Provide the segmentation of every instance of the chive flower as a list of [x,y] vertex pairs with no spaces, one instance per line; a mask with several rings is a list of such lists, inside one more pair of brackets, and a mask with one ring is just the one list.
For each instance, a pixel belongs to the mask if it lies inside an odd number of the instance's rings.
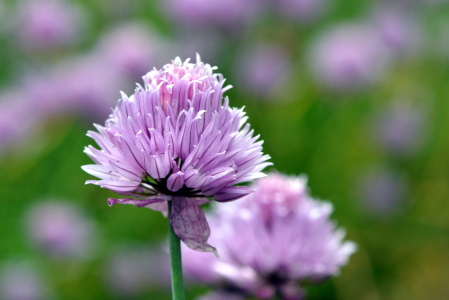
[[268,165],[269,156],[262,154],[262,143],[250,128],[243,109],[229,107],[229,100],[222,94],[231,87],[224,85],[225,80],[221,74],[213,73],[216,68],[202,62],[197,55],[197,63],[190,63],[189,59],[182,62],[179,56],[160,70],[154,69],[143,77],[144,86],[138,85],[134,94],[129,97],[122,93],[122,98],[106,121],[105,126],[95,125],[97,131],[89,131],[87,135],[95,140],[100,149],[89,146],[85,148],[85,152],[96,164],[83,166],[84,171],[100,179],[86,181],[129,197],[108,200],[109,205],[119,204],[130,204],[140,207],[145,207],[166,213],[168,209],[167,201],[173,202],[169,221],[177,236],[190,248],[200,251],[217,251],[206,242],[210,234],[210,229],[200,205],[208,202],[210,197],[219,202],[226,202],[238,199],[252,192],[252,188],[236,185],[264,176],[261,171]]
[[254,297],[258,299],[272,299],[276,296],[280,299],[304,300],[305,294],[304,285],[318,283],[332,276],[339,274],[340,268],[346,264],[351,254],[356,251],[356,243],[343,240],[345,233],[329,219],[333,209],[330,203],[314,199],[310,196],[307,185],[307,180],[304,176],[292,177],[274,173],[258,181],[255,192],[234,203],[224,206],[215,206],[208,217],[214,233],[210,240],[220,249],[220,260],[207,253],[199,253],[185,248],[183,252],[183,265],[187,277],[207,284],[215,288],[214,296],[229,300],[231,296],[243,298]]

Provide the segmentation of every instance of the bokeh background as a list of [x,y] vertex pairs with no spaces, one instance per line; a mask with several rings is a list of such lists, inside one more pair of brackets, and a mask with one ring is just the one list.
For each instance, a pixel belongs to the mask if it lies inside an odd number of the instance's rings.
[[[159,68],[176,56],[195,59],[197,51],[205,62],[215,65],[233,87],[227,94],[232,106],[245,106],[251,125],[264,141],[264,152],[271,155],[275,170],[291,175],[307,174],[313,197],[333,202],[335,209],[332,219],[347,231],[347,238],[358,243],[358,250],[338,276],[308,289],[308,299],[378,300],[383,299],[449,299],[449,2],[441,0],[366,1],[346,0],[174,0],[156,1],[134,0],[45,0],[13,1],[1,0],[0,8],[0,298],[17,300],[56,299],[170,299],[165,250],[167,222],[160,213],[131,206],[107,206],[106,199],[115,194],[96,186],[83,184],[91,177],[79,168],[91,162],[82,149],[93,142],[85,134],[96,123],[102,124],[120,96],[120,91],[131,94],[143,75],[154,67]],[[190,300],[207,291],[206,287],[187,284],[187,296]]]

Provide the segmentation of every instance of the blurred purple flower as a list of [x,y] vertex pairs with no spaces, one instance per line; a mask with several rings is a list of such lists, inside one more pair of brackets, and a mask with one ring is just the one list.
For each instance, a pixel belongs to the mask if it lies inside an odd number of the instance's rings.
[[404,179],[396,173],[391,171],[377,170],[370,170],[360,177],[357,186],[358,197],[361,199],[363,207],[367,212],[373,215],[384,216],[392,215],[400,210],[404,204],[406,189],[406,183]]
[[35,113],[35,106],[33,103],[29,104],[26,100],[28,95],[22,91],[10,90],[0,94],[0,152],[12,146],[22,143],[27,140],[27,138],[36,133],[36,126],[39,122],[40,118],[39,114]]
[[425,111],[420,107],[413,107],[413,106],[398,102],[377,114],[374,127],[376,140],[383,148],[390,152],[398,154],[411,154],[417,151],[423,143],[425,135]]
[[174,40],[174,44],[172,47],[180,57],[194,57],[197,53],[201,53],[202,60],[209,61],[217,61],[221,50],[222,50],[225,45],[226,39],[221,31],[211,27],[202,28],[201,33],[197,35],[198,29],[185,26],[181,26],[177,31]]
[[377,9],[373,16],[374,29],[378,32],[380,39],[386,46],[389,50],[396,54],[400,54],[414,52],[417,50],[421,41],[421,35],[416,18],[410,13],[402,7],[397,7],[391,5]]
[[376,31],[366,26],[358,24],[340,25],[331,29],[318,37],[311,46],[309,50],[309,56],[312,71],[319,82],[330,89],[339,90],[350,90],[364,87],[376,81],[383,75],[389,60],[389,54]]
[[59,201],[47,201],[45,202],[40,202],[30,208],[26,215],[26,223],[29,236],[34,245],[42,251],[50,256],[68,258],[84,258],[91,254],[94,231],[93,224],[82,215],[75,207],[68,203],[63,203]]
[[249,49],[242,54],[236,65],[236,72],[243,84],[243,86],[251,92],[259,96],[265,96],[271,92],[283,82],[288,77],[289,67],[289,60],[287,55],[281,47],[274,45],[258,45]]
[[167,201],[172,201],[173,205],[170,222],[175,232],[186,245],[193,249],[204,251],[216,251],[207,242],[210,232],[205,216],[199,206],[208,201],[207,197],[214,197],[215,201],[224,202],[235,200],[253,191],[247,187],[234,185],[264,176],[262,170],[268,163],[269,156],[262,154],[262,141],[256,142],[258,135],[254,138],[243,109],[229,108],[227,96],[223,99],[223,93],[231,87],[223,87],[224,79],[222,75],[213,73],[215,68],[201,62],[198,56],[196,63],[190,63],[188,59],[183,63],[178,57],[170,64],[165,65],[160,71],[155,69],[144,76],[145,87],[139,86],[130,98],[124,94],[104,127],[96,124],[97,132],[89,131],[88,135],[96,141],[102,150],[98,150],[91,146],[85,148],[85,152],[97,164],[82,166],[85,171],[101,179],[86,181],[122,194],[139,198],[109,199],[108,204],[122,203],[167,212]]
[[170,281],[170,276],[169,271],[164,268],[168,263],[168,258],[166,254],[159,251],[138,245],[127,245],[119,248],[110,253],[105,270],[104,276],[108,287],[114,295],[118,295],[130,297],[135,297],[147,291],[151,288],[160,287],[166,284],[169,285]]
[[203,0],[170,0],[165,2],[165,9],[168,15],[172,17],[176,21],[194,26],[211,25],[215,25],[228,28],[237,28],[241,29],[241,25],[247,24],[257,13],[261,2],[257,0],[217,0],[213,1]]
[[271,299],[277,290],[287,299],[303,299],[303,291],[294,284],[298,281],[308,280],[314,283],[339,273],[339,269],[346,263],[349,257],[357,248],[353,242],[343,242],[344,232],[336,227],[329,219],[332,209],[332,204],[315,200],[309,196],[305,177],[289,177],[278,174],[270,174],[267,178],[260,179],[255,188],[255,192],[232,204],[222,207],[216,207],[213,215],[209,217],[211,228],[216,231],[210,240],[219,247],[221,258],[217,259],[211,255],[185,249],[183,261],[186,274],[209,284],[218,286],[225,292],[235,291],[236,294],[251,295],[261,299]]
[[162,62],[161,57],[164,52],[164,47],[162,39],[156,33],[151,31],[148,25],[141,23],[134,22],[119,25],[108,31],[102,38],[99,43],[97,51],[105,60],[107,64],[111,64],[114,67],[128,74],[133,78],[141,78],[152,66]]
[[126,86],[127,79],[121,71],[105,61],[104,58],[95,54],[73,58],[60,63],[57,68],[53,71],[54,85],[64,87],[59,98],[59,103],[55,106],[71,108],[70,112],[75,111],[84,116],[90,119],[99,120],[108,116],[118,97],[116,86]]
[[277,8],[282,15],[290,19],[300,21],[306,23],[312,22],[319,18],[323,14],[325,9],[327,5],[325,0],[273,0]]
[[82,10],[69,1],[61,0],[27,0],[19,3],[16,19],[15,32],[20,44],[24,50],[33,50],[44,51],[60,47],[74,44],[80,37],[81,29],[84,19]]
[[10,263],[10,264],[3,266],[0,272],[0,299],[5,300],[45,300],[50,299],[47,291],[41,277],[36,273],[34,269],[27,265],[22,263]]

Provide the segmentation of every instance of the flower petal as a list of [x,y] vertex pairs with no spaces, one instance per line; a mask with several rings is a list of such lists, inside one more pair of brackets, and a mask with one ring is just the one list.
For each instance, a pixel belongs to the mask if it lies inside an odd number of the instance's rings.
[[194,250],[206,252],[213,252],[218,257],[217,249],[206,243],[210,235],[210,229],[204,213],[200,208],[196,200],[188,197],[174,197],[172,201],[172,209],[170,219],[170,223],[176,234],[188,247]]
[[231,187],[228,187],[224,188],[214,195],[214,200],[220,202],[227,202],[235,200],[240,198],[254,191],[253,189],[245,186],[235,186]]
[[167,187],[170,191],[175,192],[182,188],[182,187],[184,184],[184,173],[180,171],[174,173],[168,178],[167,183]]

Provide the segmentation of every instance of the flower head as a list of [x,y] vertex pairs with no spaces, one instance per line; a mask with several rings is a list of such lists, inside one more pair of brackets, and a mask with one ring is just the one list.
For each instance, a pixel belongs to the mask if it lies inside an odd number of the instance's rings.
[[29,1],[19,1],[18,13],[15,17],[16,25],[16,32],[15,36],[19,39],[19,43],[24,50],[32,50],[45,51],[64,46],[70,45],[79,40],[85,19],[82,9],[69,1],[59,0],[49,0]]
[[266,161],[269,157],[262,154],[262,141],[256,141],[258,137],[254,137],[249,125],[245,123],[247,119],[243,110],[229,107],[227,97],[223,98],[223,93],[231,87],[223,87],[224,80],[221,74],[213,74],[215,68],[201,62],[198,56],[196,63],[183,62],[178,58],[160,70],[155,69],[144,76],[144,86],[138,86],[134,94],[129,97],[123,94],[121,99],[104,126],[96,125],[98,132],[91,131],[87,134],[96,141],[102,150],[89,146],[84,150],[97,164],[84,166],[83,170],[101,179],[86,181],[135,198],[117,199],[109,199],[109,204],[121,203],[150,208],[164,212],[168,211],[166,201],[172,201],[173,205],[170,222],[176,234],[191,248],[202,251],[214,251],[214,248],[207,244],[210,231],[204,214],[198,206],[208,201],[206,197],[213,197],[215,201],[224,202],[235,200],[252,192],[252,188],[234,185],[264,176],[261,170],[268,165]]
[[46,201],[33,206],[26,214],[27,231],[31,240],[35,246],[47,254],[54,257],[69,258],[84,258],[88,256],[92,248],[94,237],[94,226],[77,208],[67,203],[63,203],[55,201]]
[[290,72],[289,66],[291,65],[288,56],[282,48],[274,44],[259,44],[244,51],[242,54],[236,65],[236,74],[241,79],[248,91],[258,96],[258,98],[263,98],[271,94],[285,82]]
[[[260,1],[250,0],[240,1],[242,0],[218,0],[214,1],[200,0],[168,0],[170,1],[164,1],[166,13],[175,21],[192,26],[193,25],[200,27],[206,25],[207,27],[216,26],[227,28],[241,28],[241,26],[246,24],[253,19],[260,6]],[[241,25],[239,27],[235,25]]]
[[366,87],[376,82],[384,73],[387,68],[390,59],[389,54],[385,46],[381,41],[377,32],[371,27],[364,24],[344,24],[335,26],[317,38],[311,46],[309,50],[309,60],[311,63],[311,70],[318,82],[327,88],[340,91],[355,90]]
[[104,270],[103,275],[108,288],[111,294],[121,296],[126,299],[137,298],[148,290],[157,286],[160,287],[170,282],[170,276],[169,271],[164,268],[164,264],[168,258],[161,249],[154,249],[143,245],[131,243],[121,242],[117,248],[110,251]]
[[6,300],[38,300],[49,299],[49,291],[42,277],[43,274],[39,274],[34,266],[27,263],[15,261],[11,261],[1,267],[0,272],[0,298]]
[[259,181],[255,192],[238,201],[225,207],[216,207],[215,214],[209,218],[211,226],[215,232],[211,240],[220,247],[221,259],[217,259],[210,255],[184,250],[184,268],[187,274],[213,285],[221,285],[223,292],[236,291],[262,299],[271,299],[276,290],[283,295],[285,299],[302,299],[302,292],[295,284],[298,280],[320,281],[330,276],[338,274],[340,267],[344,265],[355,250],[355,244],[351,242],[343,242],[344,232],[336,227],[329,219],[332,209],[331,204],[313,199],[309,196],[305,177],[288,177],[277,174],[273,174]]

